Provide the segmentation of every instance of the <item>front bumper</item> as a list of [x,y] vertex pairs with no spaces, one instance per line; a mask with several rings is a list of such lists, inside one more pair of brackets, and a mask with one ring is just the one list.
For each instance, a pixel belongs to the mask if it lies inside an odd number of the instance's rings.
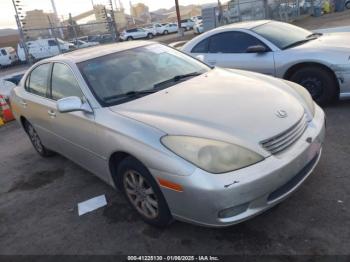
[[[248,219],[272,207],[286,198],[302,184],[311,173],[317,164],[320,158],[325,134],[325,117],[322,109],[316,106],[316,111],[314,119],[309,123],[308,127],[300,139],[283,153],[277,155],[273,155],[254,165],[240,170],[223,174],[210,174],[198,168],[191,176],[177,176],[172,174],[151,170],[154,176],[163,178],[179,184],[183,186],[183,192],[178,192],[165,188],[161,188],[173,216],[176,219],[206,226],[219,227],[232,225]],[[236,207],[241,211],[230,217],[219,218],[219,213],[224,210]],[[310,138],[313,140],[310,144]]]

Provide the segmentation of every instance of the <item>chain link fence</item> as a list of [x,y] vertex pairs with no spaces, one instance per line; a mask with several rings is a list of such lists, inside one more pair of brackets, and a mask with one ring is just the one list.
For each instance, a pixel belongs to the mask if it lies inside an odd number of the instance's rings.
[[292,21],[304,15],[309,15],[314,14],[314,9],[317,8],[321,9],[323,4],[322,0],[230,0],[227,4],[214,7],[214,10],[209,10],[203,9],[203,15],[208,17],[208,14],[215,18],[215,27],[227,24],[251,20],[270,19],[288,22]]

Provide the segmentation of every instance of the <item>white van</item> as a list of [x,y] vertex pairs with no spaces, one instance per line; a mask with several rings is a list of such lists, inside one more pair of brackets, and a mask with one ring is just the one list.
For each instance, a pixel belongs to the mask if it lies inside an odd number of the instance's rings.
[[17,62],[18,60],[18,58],[15,49],[11,47],[4,47],[0,48],[0,68],[2,67],[11,65]]
[[[75,48],[74,44],[66,42],[60,39],[51,38],[47,39],[41,39],[33,41],[30,41],[26,42],[26,47],[27,45],[29,55],[35,60],[37,60],[57,55],[60,53],[59,48],[57,42],[59,43],[60,48],[62,52],[67,52],[67,51],[75,49]],[[18,56],[21,61],[25,61],[26,60],[24,51],[23,47],[19,44],[18,43],[18,48],[17,50]]]

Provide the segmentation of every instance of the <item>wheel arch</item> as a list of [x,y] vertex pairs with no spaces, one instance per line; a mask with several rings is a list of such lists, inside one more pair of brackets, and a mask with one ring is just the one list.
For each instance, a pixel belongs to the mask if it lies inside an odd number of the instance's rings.
[[336,75],[333,70],[329,67],[321,63],[315,62],[303,62],[295,64],[288,69],[287,70],[283,76],[283,79],[289,80],[292,76],[294,73],[303,68],[308,67],[319,67],[324,69],[330,73],[330,74],[333,78],[336,85],[337,91],[338,96],[340,92],[340,90],[339,83]]
[[29,122],[24,116],[20,116],[19,120],[21,121],[19,121],[23,129],[24,129],[27,133],[26,128],[25,124],[28,122]]
[[141,163],[146,167],[146,165],[136,157],[133,155],[125,151],[116,151],[111,154],[109,158],[109,164],[108,162],[109,168],[109,170],[111,174],[114,185],[119,189],[121,189],[120,186],[121,186],[120,182],[122,181],[118,180],[118,169],[123,160],[127,158],[127,157],[131,157],[135,159]]

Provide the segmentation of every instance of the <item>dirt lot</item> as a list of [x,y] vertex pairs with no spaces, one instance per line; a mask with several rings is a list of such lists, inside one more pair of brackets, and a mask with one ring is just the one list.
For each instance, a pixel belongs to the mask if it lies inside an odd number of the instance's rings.
[[[189,254],[195,253],[216,254],[350,254],[350,197],[349,193],[350,177],[350,121],[350,100],[326,109],[328,120],[327,137],[323,156],[315,171],[295,194],[274,209],[244,223],[224,229],[209,229],[178,222],[163,230],[156,229],[143,223],[120,194],[89,173],[63,157],[58,156],[48,159],[43,159],[36,154],[25,134],[14,122],[0,129],[0,173],[0,254]],[[77,213],[77,203],[101,194],[106,194],[108,206],[80,217]]]

